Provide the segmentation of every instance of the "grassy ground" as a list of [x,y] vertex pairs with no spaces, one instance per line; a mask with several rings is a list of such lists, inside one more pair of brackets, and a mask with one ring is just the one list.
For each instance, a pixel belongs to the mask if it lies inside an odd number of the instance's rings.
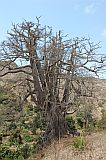
[[87,143],[85,149],[83,151],[79,151],[73,147],[73,141],[76,139],[69,136],[64,137],[59,143],[57,143],[55,142],[51,144],[52,145],[46,148],[35,157],[30,158],[29,160],[106,160],[106,132],[98,132],[96,133],[92,133],[91,135],[87,135],[85,138]]

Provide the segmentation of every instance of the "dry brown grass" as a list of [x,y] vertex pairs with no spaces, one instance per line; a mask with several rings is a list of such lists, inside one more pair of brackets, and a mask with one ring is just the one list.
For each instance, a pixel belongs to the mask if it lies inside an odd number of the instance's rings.
[[86,136],[87,145],[85,149],[82,151],[75,150],[73,147],[73,142],[74,138],[70,137],[69,136],[62,139],[61,140],[59,143],[55,142],[53,143],[48,147],[42,151],[35,157],[30,158],[30,160],[106,160],[106,132],[99,132],[97,133],[93,133],[90,135]]

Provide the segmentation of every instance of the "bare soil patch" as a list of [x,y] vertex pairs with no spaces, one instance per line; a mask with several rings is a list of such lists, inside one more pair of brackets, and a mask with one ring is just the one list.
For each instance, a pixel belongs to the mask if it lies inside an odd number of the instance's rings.
[[56,142],[52,143],[49,147],[46,148],[42,151],[35,157],[30,158],[30,160],[106,160],[106,132],[98,132],[96,133],[92,133],[91,135],[87,135],[86,138],[87,144],[86,148],[82,151],[79,151],[73,148],[73,141],[75,139],[70,136],[67,136],[60,140],[60,142]]

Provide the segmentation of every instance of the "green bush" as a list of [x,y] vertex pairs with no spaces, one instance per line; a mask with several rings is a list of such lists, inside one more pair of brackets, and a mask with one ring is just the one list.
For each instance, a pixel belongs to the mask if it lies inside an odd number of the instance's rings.
[[[3,140],[0,146],[0,159],[3,160],[21,160],[26,159],[34,152],[35,148],[35,144],[37,143],[38,139],[38,137],[36,140],[36,135],[32,135],[28,134],[28,131],[21,130],[21,131],[18,129],[12,131],[10,136],[2,138],[6,140]],[[20,138],[21,135],[21,140]],[[1,135],[2,137],[2,134]],[[31,143],[32,142],[34,143]]]
[[3,160],[9,160],[7,159],[12,160],[21,160],[26,159],[30,156],[32,152],[31,153],[31,149],[30,145],[26,144],[22,145],[14,145],[16,144],[12,145],[7,143],[8,144],[3,144],[0,149],[0,159]]
[[66,118],[66,122],[69,129],[70,130],[75,131],[76,130],[75,121],[74,121],[72,116],[67,116]]
[[100,130],[106,130],[106,110],[102,110],[102,119],[97,122],[97,128]]
[[27,144],[26,144],[22,147],[21,152],[21,153],[24,158],[25,159],[29,157],[31,152],[31,149],[29,145]]
[[76,119],[78,127],[81,128],[85,129],[86,131],[89,130],[90,131],[91,130],[92,131],[94,129],[95,125],[95,120],[94,120],[90,111],[85,111],[87,110],[83,111],[79,111],[76,116]]
[[74,148],[78,149],[79,150],[84,150],[84,149],[86,146],[86,142],[84,137],[82,136],[78,137],[76,137],[73,144]]
[[30,142],[34,141],[34,137],[33,137],[29,135],[24,135],[24,138],[25,142]]
[[[28,158],[31,154],[37,152],[38,150],[39,143],[42,142],[42,138],[40,133],[36,134],[38,132],[36,132],[39,127],[40,131],[45,130],[45,121],[42,119],[41,118],[39,110],[27,102],[24,105],[23,109],[23,113],[22,115],[20,114],[19,107],[19,106],[16,95],[15,95],[4,90],[4,88],[0,88],[0,120],[1,118],[0,125],[0,135],[2,139],[2,142],[0,142],[0,160],[23,160]],[[22,116],[20,116],[20,120],[19,117],[17,120],[16,118],[18,114]]]

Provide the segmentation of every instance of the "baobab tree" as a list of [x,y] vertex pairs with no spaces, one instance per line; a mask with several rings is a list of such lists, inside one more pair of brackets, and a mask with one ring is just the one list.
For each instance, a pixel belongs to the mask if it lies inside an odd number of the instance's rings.
[[[97,56],[96,51],[99,47],[99,43],[97,44],[92,43],[89,38],[78,38],[65,40],[68,37],[64,37],[61,31],[55,34],[53,34],[52,28],[46,26],[42,27],[39,22],[39,20],[37,17],[37,23],[34,23],[25,21],[21,24],[13,25],[12,31],[8,32],[8,36],[7,40],[2,42],[1,47],[0,57],[1,61],[7,61],[6,65],[2,65],[1,72],[0,76],[2,77],[8,74],[13,73],[11,74],[21,73],[25,74],[25,79],[24,83],[26,84],[27,88],[27,94],[25,97],[31,96],[34,102],[37,106],[45,118],[46,122],[46,129],[44,137],[44,141],[48,141],[54,138],[59,138],[67,132],[67,128],[65,120],[65,114],[70,107],[73,112],[76,110],[75,99],[83,95],[88,96],[83,88],[85,88],[84,78],[83,77],[87,75],[83,73],[92,74],[97,74],[97,72],[103,65],[103,57]],[[12,62],[17,62],[17,66],[11,67]],[[6,71],[2,73],[2,69],[6,68]],[[19,65],[19,61],[21,61],[21,65]]]

